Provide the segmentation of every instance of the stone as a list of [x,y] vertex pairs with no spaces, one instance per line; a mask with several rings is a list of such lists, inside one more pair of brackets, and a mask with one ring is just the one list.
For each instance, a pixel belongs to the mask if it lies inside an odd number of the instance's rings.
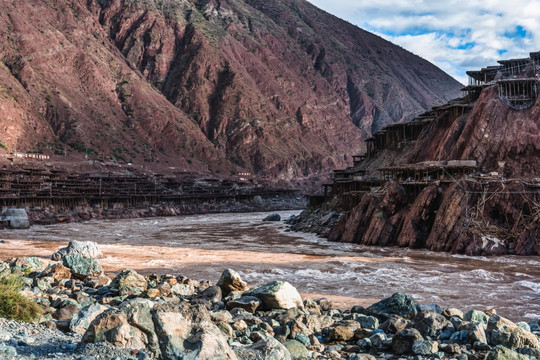
[[204,290],[200,295],[199,298],[201,298],[213,304],[218,302],[222,300],[222,291],[220,287],[216,286],[210,286]]
[[156,298],[160,296],[161,296],[161,292],[156,288],[149,288],[151,289],[147,289],[145,293],[145,296],[149,298]]
[[378,359],[374,356],[369,354],[355,354],[351,357],[349,357],[349,360],[376,360]]
[[5,218],[9,223],[9,227],[13,229],[26,229],[30,228],[30,224],[28,216],[25,209],[7,209]]
[[15,347],[4,344],[0,344],[0,356],[1,354],[3,359],[5,355],[7,359],[11,359],[11,357],[15,358],[17,355],[17,351]]
[[137,298],[122,303],[117,307],[108,308],[93,320],[81,339],[85,343],[96,343],[105,342],[123,348],[129,348],[137,350],[149,349],[156,354],[160,354],[160,347],[158,343],[158,339],[156,335],[151,311],[154,304],[151,300]]
[[279,214],[275,213],[270,215],[269,215],[264,218],[263,221],[265,221],[270,222],[268,221],[274,222],[281,221],[281,216]]
[[457,331],[450,337],[449,342],[452,343],[456,344],[463,345],[467,344],[469,341],[468,337],[469,333],[469,331],[465,330],[460,330],[462,331]]
[[533,333],[529,332],[510,321],[494,313],[489,319],[486,332],[491,345],[501,345],[512,349],[526,347],[539,348],[539,343],[537,338]]
[[282,344],[286,347],[290,354],[292,359],[308,358],[308,351],[305,345],[300,342],[296,340],[290,340],[285,342]]
[[329,334],[332,341],[348,341],[354,337],[355,335],[355,329],[347,326],[339,325],[338,326],[332,327]]
[[282,281],[273,281],[251,290],[243,295],[254,296],[260,299],[263,304],[263,308],[268,310],[275,309],[285,309],[285,310],[296,307],[303,308],[302,298],[298,292],[290,283]]
[[317,299],[316,302],[319,306],[322,312],[323,311],[328,311],[332,309],[333,307],[333,303],[331,299],[325,298],[319,298],[321,299]]
[[517,322],[516,325],[529,332],[531,332],[531,328],[528,324],[528,323],[521,321],[523,322]]
[[465,321],[476,322],[487,324],[489,319],[488,315],[487,315],[483,312],[475,310],[470,310],[463,316],[463,320]]
[[419,312],[419,313],[424,311],[437,313],[438,314],[442,314],[442,310],[439,305],[435,304],[416,304],[417,312]]
[[184,284],[176,284],[171,287],[171,293],[172,295],[181,296],[189,296],[195,294],[197,290],[196,289],[194,285]]
[[291,355],[285,346],[275,339],[271,337],[263,340],[261,340],[256,343],[246,347],[236,349],[236,353],[238,357],[238,359],[243,360],[264,359],[265,360],[291,360]]
[[486,357],[486,360],[530,360],[529,357],[518,353],[504,346],[499,345],[490,351],[489,351]]
[[401,292],[399,292],[394,294],[390,297],[382,300],[374,304],[367,308],[367,310],[375,314],[380,314],[387,317],[393,314],[401,316],[407,318],[415,316],[417,313],[416,307],[413,298]]
[[78,305],[74,304],[70,304],[57,309],[56,311],[53,315],[53,317],[57,320],[70,320],[73,316],[76,313],[80,311],[80,307]]
[[379,327],[379,329],[383,330],[385,333],[390,334],[395,334],[401,331],[406,328],[410,321],[405,319],[402,317],[398,315],[390,315],[387,320],[382,323]]
[[228,296],[231,292],[238,291],[243,292],[247,290],[247,283],[241,279],[240,275],[235,271],[231,269],[225,269],[221,275],[216,285],[221,288],[223,297]]
[[248,312],[253,313],[262,305],[262,301],[258,298],[253,296],[244,296],[238,299],[228,301],[226,305],[229,310],[233,309],[234,308],[241,308],[247,311]]
[[485,332],[485,324],[481,323],[471,323],[466,326],[466,330],[468,331],[468,341],[470,344],[474,344],[476,342],[487,343],[487,338]]
[[372,346],[378,348],[382,346],[385,340],[387,340],[387,339],[386,335],[382,332],[377,332],[372,335],[369,338],[370,341]]
[[372,316],[368,316],[359,314],[354,314],[353,319],[360,323],[361,327],[364,329],[377,329],[379,326],[379,321],[376,317]]
[[412,353],[412,347],[415,342],[423,339],[423,338],[419,331],[415,329],[405,329],[395,335],[392,340],[392,348],[394,353],[398,355],[408,354]]
[[46,268],[38,275],[38,278],[48,277],[52,277],[55,281],[58,281],[64,279],[70,279],[71,277],[71,270],[68,268],[59,263],[52,263]]
[[68,268],[69,268],[73,276],[80,279],[83,279],[89,276],[98,276],[103,274],[103,270],[101,266],[94,259],[88,258],[83,257],[79,255],[68,255],[63,258],[63,265]]
[[58,261],[62,259],[68,255],[78,255],[86,258],[99,259],[103,257],[103,255],[100,251],[96,242],[88,241],[78,241],[74,240],[69,242],[68,247],[62,248],[56,253],[51,256],[52,259]]
[[434,337],[444,328],[449,326],[453,328],[453,325],[442,315],[434,312],[424,311],[419,313],[413,320],[414,328],[418,330],[422,335],[424,337],[431,336],[429,337]]
[[147,289],[148,285],[146,279],[135,271],[133,270],[124,270],[115,277],[110,284],[109,287],[114,290],[117,294],[121,296],[134,294],[139,295]]
[[152,318],[155,325],[155,332],[158,338],[161,355],[162,360],[189,359],[195,359],[236,360],[237,358],[235,354],[228,344],[227,339],[218,327],[212,323],[210,315],[205,307],[200,305],[193,306],[188,303],[183,302],[181,303],[169,303],[159,304],[154,307],[152,311]]
[[439,347],[437,342],[436,341],[426,340],[421,340],[414,342],[412,346],[412,352],[417,355],[429,355],[435,353],[439,351]]
[[441,344],[439,347],[440,350],[448,354],[461,354],[461,347],[457,344],[453,343],[455,344]]
[[458,317],[459,319],[463,319],[464,315],[462,311],[456,308],[445,308],[442,313],[442,315],[449,319],[453,317]]
[[109,308],[108,306],[105,306],[98,303],[94,303],[94,304],[87,306],[73,316],[70,321],[69,326],[70,331],[83,335],[86,331],[90,325],[93,320],[99,315]]
[[521,354],[540,359],[540,349],[532,348],[519,348],[521,349],[517,349],[517,352]]

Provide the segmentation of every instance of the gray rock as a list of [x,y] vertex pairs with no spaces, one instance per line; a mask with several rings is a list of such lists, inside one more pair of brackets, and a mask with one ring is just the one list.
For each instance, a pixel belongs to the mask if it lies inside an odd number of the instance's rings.
[[436,336],[442,329],[449,326],[454,327],[444,316],[434,312],[423,311],[416,316],[413,321],[415,330],[416,329],[425,337],[429,336],[432,337]]
[[260,341],[252,345],[246,347],[235,349],[238,359],[243,360],[252,360],[256,359],[273,360],[291,360],[291,355],[285,346],[278,341],[274,338],[269,338]]
[[499,345],[490,351],[489,351],[486,357],[486,360],[530,360],[528,356],[522,355],[512,350],[500,345]]
[[386,339],[387,339],[385,334],[382,332],[377,332],[375,333],[369,337],[369,339],[373,347],[381,347]]
[[410,321],[405,319],[402,317],[398,315],[390,315],[387,320],[380,325],[379,328],[388,334],[394,334],[399,332],[406,328]]
[[269,215],[262,220],[265,221],[271,221],[275,222],[277,221],[281,221],[281,216],[279,214],[275,213],[270,215]]
[[110,284],[109,287],[114,290],[117,294],[121,296],[134,294],[139,295],[147,289],[148,285],[146,279],[135,271],[133,270],[124,270],[115,277]]
[[244,309],[248,312],[253,313],[257,310],[258,307],[262,305],[262,301],[258,298],[253,296],[245,296],[228,302],[227,303],[227,309],[240,308]]
[[358,314],[353,314],[353,319],[359,322],[360,323],[362,328],[365,329],[377,329],[379,326],[379,322],[377,318],[373,316],[369,316]]
[[232,292],[239,291],[243,292],[247,290],[247,283],[241,279],[240,275],[235,271],[231,269],[225,269],[221,275],[216,285],[220,287],[222,291],[223,297],[227,296]]
[[475,310],[470,310],[463,316],[463,320],[465,321],[476,322],[487,324],[489,319],[488,315],[487,315],[483,312]]
[[188,284],[176,284],[171,287],[170,293],[174,295],[179,296],[189,296],[195,294],[197,290],[196,290],[195,286]]
[[439,305],[435,304],[416,304],[417,311],[420,312],[424,311],[433,312],[438,314],[442,314],[442,310]]
[[449,319],[453,317],[458,317],[459,319],[463,319],[464,315],[462,311],[456,308],[447,308],[443,310],[442,315]]
[[409,296],[404,293],[399,292],[394,294],[390,297],[382,300],[370,306],[367,310],[372,312],[376,314],[380,314],[385,316],[389,316],[393,314],[401,316],[405,318],[416,316],[417,312],[416,307],[413,298]]
[[532,348],[519,348],[521,349],[517,349],[517,351],[518,353],[539,359],[540,359],[540,349]]
[[539,348],[538,338],[532,333],[518,326],[509,320],[502,317],[494,313],[489,319],[489,320],[486,332],[490,341],[490,345],[501,345],[511,349],[524,347]]
[[451,337],[450,336],[449,342],[455,344],[463,345],[467,344],[469,340],[468,339],[469,332],[466,330],[463,330],[455,332]]
[[374,356],[369,354],[355,354],[351,357],[349,357],[349,360],[376,360],[378,359]]
[[423,338],[419,331],[415,329],[405,329],[395,335],[392,340],[392,348],[394,353],[398,355],[408,354],[412,353],[412,347],[415,342],[423,339]]
[[520,327],[529,332],[531,332],[531,329],[529,325],[527,324],[529,323],[523,322],[517,322],[516,325]]
[[237,358],[235,354],[229,345],[226,338],[216,325],[212,323],[210,315],[204,306],[194,306],[187,303],[167,303],[154,306],[152,313],[152,318],[155,325],[155,331],[157,335],[161,352],[161,356],[163,360],[184,359],[197,359],[236,360]]
[[101,266],[94,259],[88,258],[83,257],[79,255],[68,255],[63,258],[63,265],[68,268],[69,268],[74,277],[81,279],[83,279],[89,276],[98,276],[103,274],[103,270]]
[[10,359],[12,356],[14,360],[17,355],[17,351],[15,347],[6,345],[4,344],[0,344],[0,355],[2,355],[1,359],[2,358],[3,358]]
[[290,283],[282,281],[273,281],[244,293],[244,295],[258,297],[262,302],[264,308],[268,310],[273,309],[290,309],[296,307],[303,308],[302,298],[298,292]]
[[296,340],[290,340],[285,342],[282,344],[286,347],[290,354],[292,359],[296,359],[308,357],[308,351],[305,345],[300,342]]
[[103,255],[99,249],[96,242],[88,241],[78,241],[74,240],[69,243],[67,247],[60,249],[57,253],[53,254],[51,258],[54,260],[59,261],[64,257],[68,255],[78,255],[83,257],[95,259],[99,259],[103,257]]
[[412,352],[417,355],[429,355],[435,353],[439,351],[439,347],[437,342],[436,341],[426,340],[421,340],[414,342],[412,346]]
[[103,312],[110,307],[96,303],[84,308],[72,317],[69,325],[69,329],[73,332],[83,335],[86,331],[94,319]]
[[485,332],[485,324],[481,323],[471,323],[466,326],[466,330],[468,331],[468,340],[470,344],[474,344],[476,342],[487,343],[487,338]]
[[7,209],[6,212],[5,220],[9,221],[9,227],[13,229],[27,229],[31,227],[29,221],[28,216],[25,209]]

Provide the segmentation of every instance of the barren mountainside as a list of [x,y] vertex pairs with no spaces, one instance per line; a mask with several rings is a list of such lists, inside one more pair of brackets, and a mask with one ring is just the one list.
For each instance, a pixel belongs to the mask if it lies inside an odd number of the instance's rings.
[[388,123],[408,120],[424,109],[443,103],[457,95],[460,85],[432,64],[378,37],[325,13],[303,0],[207,0],[115,0],[33,1],[23,0],[0,4],[0,89],[0,141],[8,150],[39,151],[60,155],[86,152],[92,157],[153,165],[158,164],[190,170],[210,170],[228,174],[243,169],[272,178],[292,179],[329,171],[346,165],[353,154],[361,152],[364,139]]

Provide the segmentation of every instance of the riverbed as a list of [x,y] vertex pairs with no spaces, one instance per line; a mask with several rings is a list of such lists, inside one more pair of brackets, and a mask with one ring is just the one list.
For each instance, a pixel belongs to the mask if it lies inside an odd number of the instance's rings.
[[[540,257],[471,257],[409,249],[368,247],[354,244],[331,243],[312,234],[289,232],[283,222],[261,222],[268,213],[249,213],[245,214],[214,214],[173,217],[103,221],[36,226],[28,230],[2,230],[0,234],[5,243],[0,243],[0,259],[16,256],[38,256],[45,259],[70,240],[97,241],[105,257],[99,261],[110,275],[128,267],[145,274],[150,273],[182,275],[194,279],[216,282],[224,268],[234,268],[251,286],[277,279],[289,281],[307,298],[330,297],[341,309],[357,304],[366,306],[395,292],[402,291],[412,295],[417,301],[455,307],[463,310],[493,308],[499,313],[515,321],[540,318]],[[283,219],[299,211],[280,212]]]

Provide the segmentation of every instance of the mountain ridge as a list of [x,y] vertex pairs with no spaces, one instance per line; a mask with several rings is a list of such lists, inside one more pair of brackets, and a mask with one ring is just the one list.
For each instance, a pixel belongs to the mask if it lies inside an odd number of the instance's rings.
[[390,122],[408,120],[420,111],[445,101],[457,94],[459,84],[432,64],[376,36],[323,12],[305,1],[277,1],[269,3],[257,0],[193,1],[76,0],[72,2],[21,2],[17,7],[8,3],[0,5],[3,31],[8,34],[0,46],[2,85],[7,95],[16,100],[2,99],[3,106],[17,104],[10,117],[26,117],[22,124],[12,125],[13,120],[0,122],[0,127],[15,129],[0,139],[9,149],[19,148],[61,155],[75,156],[83,150],[96,158],[141,163],[149,167],[173,166],[184,169],[234,174],[239,168],[270,178],[288,180],[321,174],[350,163],[351,156],[363,149],[363,139]]

